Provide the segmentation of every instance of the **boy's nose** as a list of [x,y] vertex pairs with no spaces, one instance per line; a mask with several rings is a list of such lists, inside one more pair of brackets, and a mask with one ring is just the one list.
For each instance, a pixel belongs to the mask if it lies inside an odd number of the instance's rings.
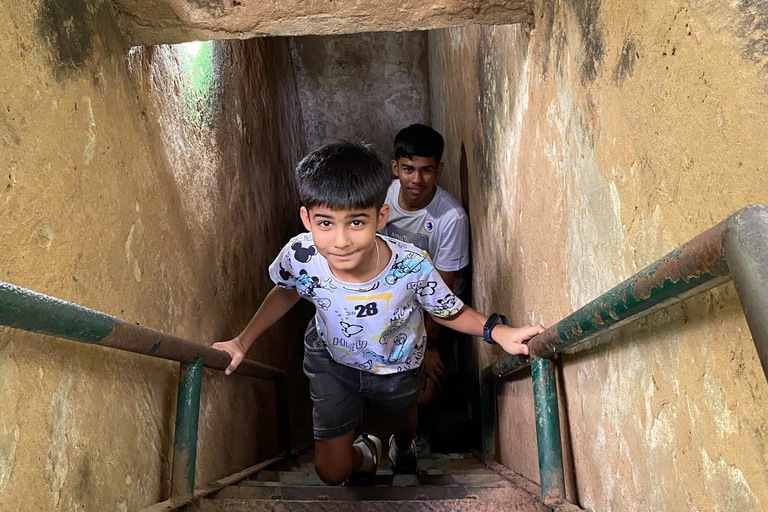
[[345,230],[339,230],[337,231],[337,235],[335,238],[335,246],[338,248],[342,248],[347,246],[348,244],[349,239],[346,234]]

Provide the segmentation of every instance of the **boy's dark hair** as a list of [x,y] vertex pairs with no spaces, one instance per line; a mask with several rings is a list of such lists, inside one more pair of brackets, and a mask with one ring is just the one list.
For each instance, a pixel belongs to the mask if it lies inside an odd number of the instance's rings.
[[403,157],[411,159],[415,156],[427,158],[435,157],[437,164],[441,161],[444,148],[444,140],[442,136],[431,127],[421,124],[412,124],[399,132],[395,138],[394,144],[395,160]]
[[309,153],[298,165],[295,172],[301,202],[306,207],[323,206],[336,210],[366,209],[374,207],[378,210],[384,205],[388,189],[392,181],[391,171],[388,166],[372,146],[363,142],[354,143],[342,141],[323,146]]

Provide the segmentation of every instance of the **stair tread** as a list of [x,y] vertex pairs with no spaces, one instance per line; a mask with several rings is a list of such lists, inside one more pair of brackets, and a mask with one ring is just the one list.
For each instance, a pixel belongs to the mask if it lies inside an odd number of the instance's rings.
[[[402,486],[415,485],[471,485],[483,487],[507,487],[512,485],[504,478],[492,471],[445,474],[436,474],[424,473],[417,475],[392,475],[390,471],[377,474],[374,485],[387,486],[398,485]],[[325,486],[313,469],[312,473],[276,472],[266,472],[257,480],[246,480],[240,483],[241,486],[270,486],[281,485]]]
[[506,512],[551,512],[551,510],[540,502],[527,495],[509,499],[454,499],[423,501],[292,501],[281,500],[204,499],[194,506],[191,512],[395,512],[496,512],[502,510]]
[[524,491],[513,487],[494,487],[431,485],[356,487],[302,486],[275,485],[277,486],[230,486],[218,492],[212,499],[247,499],[307,501],[316,500],[347,501],[363,501],[384,500],[395,501],[465,499],[471,498],[480,499],[511,499],[530,495]]

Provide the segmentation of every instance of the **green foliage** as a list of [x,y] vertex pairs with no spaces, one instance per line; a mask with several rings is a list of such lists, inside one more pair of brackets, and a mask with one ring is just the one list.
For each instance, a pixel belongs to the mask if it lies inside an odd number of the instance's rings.
[[181,55],[184,74],[187,81],[182,93],[185,114],[192,118],[193,122],[207,129],[212,128],[221,110],[218,94],[218,82],[216,50],[214,42],[209,41],[205,42],[194,42],[181,45],[183,51]]

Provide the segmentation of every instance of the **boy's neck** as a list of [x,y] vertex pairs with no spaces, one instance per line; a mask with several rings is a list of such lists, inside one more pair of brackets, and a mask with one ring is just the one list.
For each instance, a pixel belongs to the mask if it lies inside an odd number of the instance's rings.
[[[375,242],[371,247],[369,253],[357,268],[344,271],[334,268],[328,259],[328,264],[329,268],[334,276],[341,281],[349,283],[364,283],[370,281],[380,274],[389,262],[392,256],[392,252],[388,244],[376,236]],[[377,245],[378,247],[378,259],[377,256]]]
[[400,207],[407,211],[417,211],[422,209],[429,205],[435,196],[437,189],[435,185],[429,195],[425,197],[425,199],[419,202],[412,202],[406,197],[401,188],[398,198],[398,202]]

